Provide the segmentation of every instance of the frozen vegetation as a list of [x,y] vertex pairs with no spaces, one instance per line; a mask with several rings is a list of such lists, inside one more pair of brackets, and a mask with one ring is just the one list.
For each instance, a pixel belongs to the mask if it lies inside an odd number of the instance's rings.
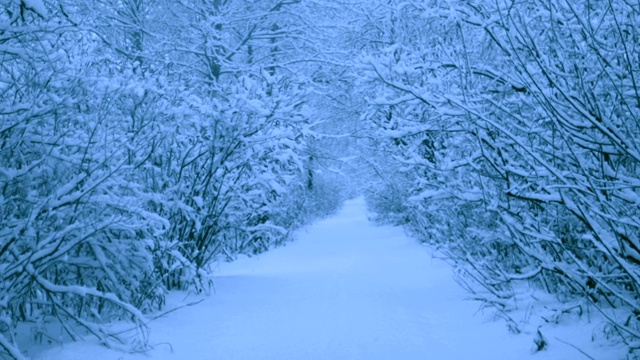
[[[162,352],[147,330],[171,327],[148,321],[179,303],[175,294],[206,294],[221,290],[203,303],[152,322],[173,321],[197,309],[239,324],[209,324],[217,346],[237,346],[223,329],[241,330],[253,312],[250,301],[263,290],[269,305],[260,321],[269,324],[291,307],[290,328],[316,333],[337,356],[368,356],[366,342],[377,336],[384,349],[415,345],[408,357],[435,345],[446,354],[446,344],[426,339],[430,313],[413,303],[394,304],[409,300],[404,291],[416,287],[415,302],[431,307],[468,309],[479,304],[500,322],[476,327],[466,314],[451,319],[469,321],[468,343],[479,340],[490,327],[507,325],[514,343],[535,341],[539,354],[564,346],[574,356],[637,358],[640,347],[640,3],[627,0],[420,0],[260,0],[2,0],[0,7],[0,359],[25,359],[43,347],[83,341],[121,350]],[[415,242],[413,251],[387,249],[407,240],[380,234],[364,222],[344,230],[363,233],[336,244],[337,234],[308,231],[326,242],[303,239],[263,258],[275,261],[244,260],[289,242],[297,230],[336,211],[342,202],[362,194],[376,223],[402,227]],[[359,349],[321,332],[334,325],[328,306],[353,315],[337,332],[361,332]],[[418,255],[421,242],[445,258],[453,268],[460,290],[450,286],[440,262]],[[362,280],[362,287],[341,285],[337,278],[355,249],[373,239],[344,281]],[[567,323],[595,325],[570,337],[547,335]],[[304,307],[317,307],[319,329],[306,328]],[[251,329],[256,343],[277,340],[266,324],[261,330]],[[252,287],[236,293],[238,305],[223,306],[236,285]],[[242,277],[214,276],[218,265],[225,271],[250,271]],[[302,339],[300,352],[322,357],[307,339]],[[363,314],[373,310],[394,315],[376,322]],[[315,245],[339,260],[311,256]],[[288,303],[307,292],[314,294],[298,306]],[[335,295],[333,305],[322,305],[318,296]],[[462,289],[475,303],[447,301],[464,297]],[[408,321],[405,328],[391,324],[401,317]],[[401,258],[395,262],[382,255],[387,252]],[[505,351],[522,351],[503,343]],[[333,221],[350,217],[348,210]],[[363,300],[363,308],[349,302]]]

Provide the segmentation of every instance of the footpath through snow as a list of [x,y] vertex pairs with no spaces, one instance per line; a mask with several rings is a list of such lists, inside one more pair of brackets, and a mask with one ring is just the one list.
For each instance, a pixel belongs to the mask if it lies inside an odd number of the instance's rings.
[[[400,360],[421,359],[445,360],[450,359],[587,359],[572,347],[553,341],[547,350],[532,355],[533,334],[514,335],[508,332],[504,322],[478,312],[479,303],[464,300],[467,295],[452,278],[450,266],[431,256],[427,249],[404,235],[402,229],[375,225],[367,221],[364,200],[356,199],[347,202],[339,214],[299,232],[297,241],[257,257],[241,259],[233,263],[222,263],[215,281],[215,292],[200,304],[178,310],[151,323],[149,340],[154,348],[145,354],[128,354],[104,348],[94,343],[73,343],[39,352],[38,359],[92,360],[107,359],[277,359],[396,359]],[[595,358],[619,358],[601,351]],[[182,296],[171,301],[193,301]]]

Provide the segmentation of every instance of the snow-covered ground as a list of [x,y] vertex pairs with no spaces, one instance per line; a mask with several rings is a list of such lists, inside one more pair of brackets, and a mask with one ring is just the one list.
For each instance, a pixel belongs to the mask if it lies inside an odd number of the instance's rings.
[[[469,295],[453,280],[450,266],[431,255],[430,250],[404,235],[402,229],[375,225],[367,221],[364,200],[358,199],[347,202],[339,214],[300,231],[296,241],[258,257],[244,258],[232,263],[221,263],[215,283],[215,293],[196,305],[183,308],[151,322],[149,340],[154,349],[142,354],[128,354],[105,348],[90,341],[45,349],[32,348],[31,355],[38,359],[94,360],[111,359],[301,359],[492,359],[589,359],[565,341],[579,347],[594,359],[623,359],[623,348],[602,347],[589,341],[593,328],[580,323],[566,324],[547,330],[548,349],[532,353],[534,333],[511,334],[502,320],[496,320],[491,312],[478,312],[479,303],[464,299]],[[173,294],[169,301],[174,305],[199,299],[185,294]]]

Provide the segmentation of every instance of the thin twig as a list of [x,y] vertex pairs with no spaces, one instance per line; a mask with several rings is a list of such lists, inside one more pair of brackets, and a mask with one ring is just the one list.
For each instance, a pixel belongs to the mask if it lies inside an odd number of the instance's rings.
[[[200,300],[188,303],[168,310],[151,318],[149,318],[147,322],[142,325],[146,326],[151,322],[169,314],[177,310],[187,307],[196,305],[204,301],[204,299],[200,299]],[[119,331],[119,332],[111,333],[108,335],[112,336],[116,336],[128,332],[135,330],[139,327],[137,326],[132,328],[131,328]]]
[[596,360],[595,358],[591,356],[581,349],[574,345],[557,337],[554,337],[556,340],[566,345],[570,346],[578,351],[588,358],[592,360]]

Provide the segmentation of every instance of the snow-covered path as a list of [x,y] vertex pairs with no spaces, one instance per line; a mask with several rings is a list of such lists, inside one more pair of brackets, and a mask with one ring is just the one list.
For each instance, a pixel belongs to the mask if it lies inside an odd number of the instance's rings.
[[581,359],[581,355],[570,347],[553,349],[532,355],[533,335],[510,335],[503,321],[493,321],[489,314],[478,313],[478,303],[463,300],[467,295],[452,279],[450,267],[441,260],[433,259],[426,249],[404,235],[402,229],[376,226],[367,221],[364,200],[358,199],[347,202],[339,214],[301,231],[296,241],[258,257],[242,259],[230,264],[220,264],[219,276],[215,282],[216,292],[198,305],[181,309],[150,324],[150,342],[155,348],[146,354],[125,354],[86,343],[70,344],[41,353],[40,359],[216,359],[439,359]]

